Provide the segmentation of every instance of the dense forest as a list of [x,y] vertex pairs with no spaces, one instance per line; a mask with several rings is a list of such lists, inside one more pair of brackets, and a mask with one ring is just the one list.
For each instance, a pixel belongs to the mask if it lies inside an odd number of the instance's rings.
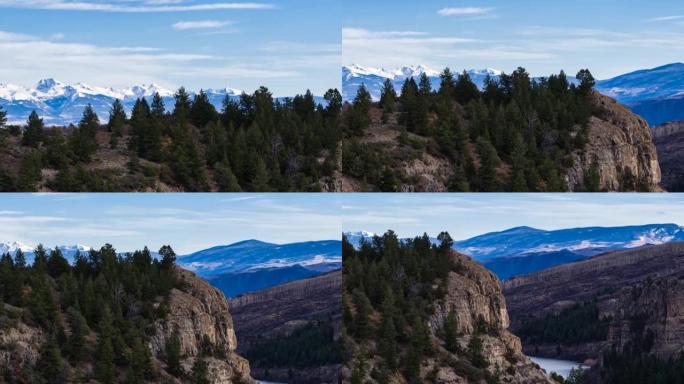
[[333,364],[338,364],[342,363],[341,346],[334,336],[334,325],[332,319],[313,320],[286,336],[261,342],[249,348],[244,354],[252,366],[268,369],[278,367],[303,368],[323,366]]
[[[154,259],[147,248],[124,255],[119,254],[109,243],[98,250],[92,250],[86,254],[76,253],[72,267],[57,247],[49,252],[41,246],[36,247],[33,265],[27,265],[26,257],[19,249],[13,259],[9,254],[4,254],[0,260],[0,329],[10,329],[21,323],[40,329],[47,339],[34,366],[21,361],[21,357],[10,354],[9,364],[1,366],[0,381],[7,383],[46,383],[87,382],[94,380],[100,383],[130,383],[161,382],[161,377],[153,362],[153,357],[147,343],[155,321],[165,317],[168,310],[167,297],[172,288],[180,285],[173,271],[176,257],[171,247],[165,246],[159,250],[160,259]],[[191,372],[184,372],[180,366],[180,340],[171,339],[165,349],[166,362],[170,375],[206,381],[206,367],[201,358]]]
[[557,313],[551,313],[541,317],[530,317],[521,320],[522,325],[515,330],[516,335],[520,337],[525,345],[557,344],[568,345],[575,345],[586,342],[605,341],[608,335],[608,330],[611,320],[610,318],[599,318],[599,312],[595,301],[576,303],[576,304]]
[[[343,315],[345,339],[345,361],[352,362],[351,384],[361,384],[367,374],[379,383],[389,382],[389,377],[398,373],[409,383],[421,383],[420,372],[422,362],[427,358],[437,356],[426,321],[434,313],[434,305],[446,295],[446,281],[449,273],[464,268],[451,257],[452,240],[447,232],[439,234],[440,245],[432,245],[428,235],[401,242],[393,231],[389,231],[381,237],[375,237],[372,242],[363,242],[357,251],[344,237],[343,242],[344,274]],[[461,352],[470,362],[454,361],[464,376],[482,378],[480,369],[486,366],[482,353],[481,339],[474,336],[467,351],[457,351],[454,319],[451,315],[443,331],[446,348],[452,353]]]
[[[352,103],[345,108],[343,115],[345,135],[344,145],[343,172],[361,182],[364,190],[396,191],[401,185],[413,185],[416,181],[407,175],[400,164],[420,157],[425,153],[447,160],[452,171],[446,186],[449,191],[563,191],[568,188],[563,178],[565,171],[573,165],[573,152],[582,151],[587,141],[587,121],[592,114],[599,113],[590,98],[595,81],[589,70],[581,70],[577,75],[577,85],[569,80],[564,72],[541,79],[532,79],[525,69],[519,68],[510,75],[504,74],[497,80],[487,77],[483,91],[479,89],[466,72],[455,76],[448,68],[441,72],[439,90],[433,91],[429,78],[423,73],[419,79],[409,78],[404,82],[399,97],[390,80],[385,81],[379,103],[373,103],[367,89],[362,85]],[[380,115],[380,124],[399,131],[398,143],[403,149],[392,154],[383,149],[383,144],[364,139],[372,125],[374,108]],[[598,173],[593,165],[584,175],[587,192],[599,189]]]
[[156,93],[150,101],[144,98],[137,99],[130,117],[126,115],[122,103],[118,100],[112,105],[108,122],[102,124],[90,105],[86,106],[79,124],[64,128],[47,128],[35,110],[28,118],[25,127],[13,126],[5,127],[6,115],[0,108],[0,176],[0,191],[33,191],[39,189],[62,191],[134,191],[157,190],[208,191],[317,191],[325,188],[325,180],[331,176],[336,167],[335,160],[341,135],[339,124],[342,102],[341,94],[333,88],[325,94],[326,106],[316,103],[311,92],[282,100],[275,100],[267,88],[262,87],[250,95],[243,93],[237,101],[227,96],[219,113],[202,90],[193,97],[182,87],[177,91],[172,113],[168,113],[162,98]]

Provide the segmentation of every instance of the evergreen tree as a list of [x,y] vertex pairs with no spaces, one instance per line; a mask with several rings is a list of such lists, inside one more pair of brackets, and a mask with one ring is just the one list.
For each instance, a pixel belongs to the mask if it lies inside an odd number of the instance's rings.
[[468,73],[464,70],[459,76],[456,82],[454,89],[454,95],[456,99],[460,104],[464,105],[469,103],[470,101],[478,98],[480,94],[478,88],[473,82]]
[[57,384],[62,383],[66,383],[66,379],[64,370],[65,368],[59,347],[55,338],[51,337],[43,349],[37,362],[36,363],[36,370],[44,383],[53,383]]
[[185,124],[189,116],[191,105],[190,97],[184,87],[181,87],[174,96],[175,102],[174,110],[173,114],[177,122],[181,125]]
[[352,104],[352,111],[348,114],[347,125],[349,130],[352,135],[361,135],[365,129],[369,126],[370,122],[369,114],[371,103],[371,96],[363,83],[359,88]]
[[180,362],[181,352],[181,347],[180,340],[175,332],[166,342],[165,351],[166,358],[167,370],[170,374],[177,377],[181,375],[183,372]]
[[79,161],[85,162],[89,162],[92,156],[98,148],[98,144],[96,138],[97,131],[100,125],[98,116],[95,113],[90,104],[85,107],[83,114],[78,126],[72,133],[70,139],[70,144],[71,150]]
[[201,128],[205,126],[210,122],[218,120],[218,113],[215,108],[211,103],[206,93],[201,89],[200,92],[195,96],[190,109],[190,115],[192,124]]
[[172,248],[168,245],[163,245],[160,249],[158,253],[162,258],[161,263],[161,267],[165,269],[171,269],[175,265],[176,259],[176,255]]
[[576,78],[580,83],[578,87],[578,91],[583,95],[588,95],[591,90],[595,84],[595,80],[591,72],[587,69],[582,69],[577,73]]
[[27,125],[24,131],[22,138],[22,145],[36,147],[43,141],[44,133],[44,125],[43,121],[34,110],[29,116],[27,121]]
[[69,315],[71,327],[71,335],[70,335],[67,343],[68,355],[71,362],[75,364],[85,361],[88,356],[88,349],[85,338],[88,331],[87,323],[81,312],[74,308],[69,308]]
[[194,363],[192,369],[192,384],[210,384],[210,381],[208,377],[208,368],[206,363],[203,358],[197,358]]
[[24,254],[22,250],[21,249],[17,249],[15,254],[14,261],[15,268],[20,269],[22,269],[26,267],[26,259]]
[[163,119],[166,113],[165,105],[163,99],[159,93],[155,92],[153,96],[151,107],[151,116],[159,120]]
[[99,380],[106,384],[114,383],[116,376],[116,368],[114,360],[115,357],[114,350],[112,343],[113,334],[112,317],[108,306],[105,306],[99,326],[99,335],[95,359],[95,374]]
[[386,78],[381,91],[380,104],[383,110],[382,120],[386,123],[389,115],[394,111],[394,107],[397,97],[397,95],[391,80]]
[[457,337],[458,327],[456,315],[452,309],[449,313],[444,323],[444,336],[445,346],[448,351],[452,353],[457,353],[459,349],[458,344]]
[[112,148],[116,147],[119,139],[123,134],[123,129],[127,118],[123,105],[119,99],[116,99],[113,103],[109,113],[108,129],[111,133],[110,140],[110,145]]
[[213,171],[215,172],[214,176],[220,192],[241,192],[242,190],[238,182],[237,178],[230,167],[230,164],[226,161],[216,164]]

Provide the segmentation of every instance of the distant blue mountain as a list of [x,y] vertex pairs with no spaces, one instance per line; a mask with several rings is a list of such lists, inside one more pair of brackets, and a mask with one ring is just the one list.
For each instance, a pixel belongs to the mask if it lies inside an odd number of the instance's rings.
[[[610,79],[598,80],[595,88],[600,92],[615,99],[625,105],[644,118],[652,127],[668,121],[684,120],[684,63],[673,63],[650,69],[644,69],[618,76]],[[360,85],[364,83],[374,99],[378,101],[383,82],[389,77],[398,93],[405,79],[409,77],[417,78],[423,73],[427,74],[434,90],[439,88],[439,72],[424,66],[405,67],[397,70],[387,70],[380,68],[366,67],[352,65],[342,67],[342,81],[343,97],[345,101],[352,101]],[[498,80],[501,71],[488,69],[467,71],[472,80],[482,89],[486,75]],[[571,75],[569,80],[574,81]]]
[[[620,250],[684,240],[684,228],[674,224],[648,224],[648,225],[613,227],[594,227],[574,228],[548,231],[524,226],[488,233],[464,240],[454,242],[453,249],[471,256],[493,271],[503,280],[519,274],[528,273],[575,261],[601,253],[614,250]],[[345,236],[357,249],[362,241],[372,241],[373,234],[369,232],[346,232]],[[437,243],[436,238],[431,238],[433,244]]]
[[322,272],[306,268],[300,265],[294,265],[292,266],[277,268],[266,268],[243,272],[233,272],[216,275],[207,279],[212,285],[218,288],[228,297],[235,297],[242,293],[253,292],[289,282],[315,276],[321,274]]
[[205,277],[215,276],[227,273],[248,272],[263,269],[271,269],[288,267],[299,265],[311,270],[317,270],[322,269],[323,272],[341,267],[341,241],[337,240],[321,241],[314,241],[286,244],[275,244],[254,240],[246,240],[234,244],[218,246],[203,250],[184,256],[178,257],[177,261],[180,265]]

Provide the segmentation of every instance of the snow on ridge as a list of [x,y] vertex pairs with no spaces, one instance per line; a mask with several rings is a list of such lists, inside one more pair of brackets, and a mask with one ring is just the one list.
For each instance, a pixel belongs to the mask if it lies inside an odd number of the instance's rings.
[[[435,70],[425,65],[419,65],[405,66],[388,70],[382,67],[376,67],[364,66],[352,64],[347,66],[343,66],[343,73],[347,72],[347,78],[351,77],[376,76],[393,80],[420,76],[424,73],[429,77],[436,77],[440,75],[441,71]],[[465,70],[470,74],[500,76],[503,72],[500,70],[489,68],[483,69],[475,69]]]

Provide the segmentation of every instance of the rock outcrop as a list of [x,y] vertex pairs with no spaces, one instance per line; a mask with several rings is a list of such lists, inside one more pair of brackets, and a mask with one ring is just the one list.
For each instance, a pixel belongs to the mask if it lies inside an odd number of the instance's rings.
[[618,191],[624,189],[632,190],[636,187],[648,191],[660,191],[661,174],[656,148],[652,141],[650,128],[646,121],[609,97],[593,92],[594,106],[601,112],[589,118],[588,129],[588,142],[584,150],[575,152],[573,166],[566,172],[566,182],[570,190],[584,190],[584,179],[586,174],[593,164],[597,165],[601,189],[611,191]]
[[675,357],[684,351],[684,242],[675,242],[624,251],[611,252],[585,260],[510,279],[503,284],[512,320],[512,329],[516,329],[522,320],[531,315],[538,316],[554,313],[580,302],[595,301],[600,319],[610,319],[606,340],[569,345],[542,345],[534,347],[541,356],[582,359],[600,357],[601,352],[614,348],[619,351],[638,345],[641,351],[663,358]]
[[662,174],[662,180],[661,184],[665,190],[676,192],[684,191],[684,121],[666,123],[653,128],[653,140],[657,149],[659,162]]
[[[244,354],[254,345],[288,335],[315,320],[324,319],[331,319],[336,339],[339,338],[341,326],[341,306],[342,274],[341,270],[337,270],[310,278],[291,282],[252,293],[244,294],[230,300],[231,313],[236,322],[235,331],[241,341],[237,351]],[[340,365],[332,364],[323,366],[297,367],[261,367],[258,361],[252,367],[255,377],[269,381],[282,381],[290,383],[338,383]]]
[[250,374],[249,363],[236,353],[237,341],[227,299],[219,290],[189,271],[178,268],[178,275],[182,285],[181,289],[173,289],[169,297],[169,312],[165,319],[158,321],[155,326],[155,332],[150,341],[150,345],[153,355],[162,356],[167,340],[175,334],[180,339],[181,354],[184,358],[183,364],[189,372],[195,359],[200,355],[201,349],[207,341],[218,356],[225,356],[225,358],[207,358],[209,376],[214,384],[253,383]]
[[[500,382],[511,383],[554,383],[539,367],[523,354],[520,339],[508,331],[509,319],[505,300],[498,280],[494,274],[468,257],[460,254],[455,256],[464,268],[464,274],[451,272],[447,286],[448,292],[443,302],[438,304],[429,322],[430,329],[436,337],[443,328],[446,319],[450,312],[455,313],[460,345],[465,351],[471,339],[477,335],[482,341],[482,355],[487,361],[491,373],[499,375]],[[439,383],[468,383],[466,379],[459,376],[451,366],[439,367],[438,373]]]

